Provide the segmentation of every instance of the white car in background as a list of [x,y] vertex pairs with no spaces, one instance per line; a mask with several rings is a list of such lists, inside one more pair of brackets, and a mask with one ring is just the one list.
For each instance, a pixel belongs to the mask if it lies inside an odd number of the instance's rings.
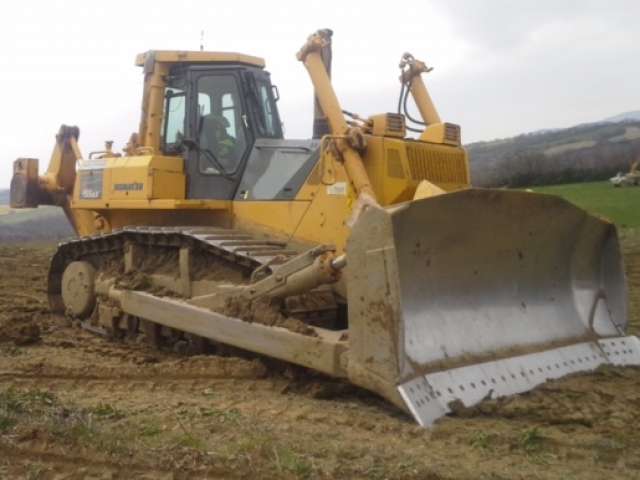
[[613,184],[614,187],[631,186],[636,186],[640,185],[640,172],[638,169],[638,162],[635,162],[631,167],[629,173],[625,174],[619,172],[613,177],[608,180]]

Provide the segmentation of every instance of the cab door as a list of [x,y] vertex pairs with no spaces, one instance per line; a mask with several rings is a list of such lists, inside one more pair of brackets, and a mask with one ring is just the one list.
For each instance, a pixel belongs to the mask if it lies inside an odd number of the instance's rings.
[[241,79],[237,72],[229,70],[206,70],[194,69],[189,72],[190,97],[188,104],[192,107],[188,113],[189,133],[192,143],[186,154],[187,199],[232,199],[236,192],[253,139],[249,127],[242,90]]

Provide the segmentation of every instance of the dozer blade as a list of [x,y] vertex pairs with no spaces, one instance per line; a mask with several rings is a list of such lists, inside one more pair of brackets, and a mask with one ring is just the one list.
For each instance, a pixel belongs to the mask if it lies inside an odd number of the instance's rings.
[[623,337],[627,324],[625,276],[615,225],[590,215],[559,197],[515,191],[469,189],[386,208],[368,207],[355,223],[347,249],[349,262],[347,266],[350,337],[349,376],[353,382],[377,392],[410,411],[421,425],[428,425],[460,404],[470,407],[484,399],[528,391],[544,381],[575,372],[592,370],[603,363],[640,364],[640,343],[636,337]]

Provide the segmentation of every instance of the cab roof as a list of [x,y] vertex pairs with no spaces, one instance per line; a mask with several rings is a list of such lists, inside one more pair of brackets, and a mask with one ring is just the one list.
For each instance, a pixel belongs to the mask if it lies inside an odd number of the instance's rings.
[[147,59],[152,56],[155,62],[168,63],[239,63],[264,68],[266,62],[263,58],[232,52],[216,52],[194,51],[149,50],[136,56],[135,64],[138,66],[144,66]]

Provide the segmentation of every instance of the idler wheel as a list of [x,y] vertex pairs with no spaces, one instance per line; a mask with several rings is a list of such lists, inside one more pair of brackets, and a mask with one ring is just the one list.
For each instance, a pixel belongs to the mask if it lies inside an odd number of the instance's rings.
[[96,303],[95,284],[95,269],[89,262],[83,261],[74,261],[67,266],[62,277],[62,298],[66,311],[79,318],[87,318],[92,312]]

